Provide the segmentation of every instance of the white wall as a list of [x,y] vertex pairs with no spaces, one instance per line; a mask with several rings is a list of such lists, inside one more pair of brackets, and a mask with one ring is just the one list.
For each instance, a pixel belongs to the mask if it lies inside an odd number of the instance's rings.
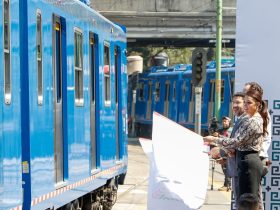
[[269,108],[271,112],[271,116],[270,116],[272,127],[272,141],[269,153],[269,158],[272,162],[269,172],[263,180],[263,190],[265,201],[265,209],[268,210],[280,209],[280,193],[279,189],[280,183],[280,167],[279,163],[280,159],[280,11],[280,0],[237,0],[236,43],[236,90],[242,90],[245,82],[254,81],[260,83],[264,90],[264,98],[268,100]]
[[237,0],[236,41],[236,90],[241,90],[245,82],[254,81],[258,82],[263,86],[264,90],[265,98],[279,98],[280,92],[280,11],[280,0]]

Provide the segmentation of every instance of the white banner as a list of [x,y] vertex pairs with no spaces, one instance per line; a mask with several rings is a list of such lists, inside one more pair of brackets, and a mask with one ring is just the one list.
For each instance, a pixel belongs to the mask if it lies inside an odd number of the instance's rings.
[[205,148],[202,137],[170,120],[154,112],[153,117],[153,127],[152,142],[148,140],[140,140],[142,146],[145,152],[147,152],[150,160],[150,172],[148,194],[148,210],[186,210],[197,209],[203,205],[206,195],[208,183],[209,161],[208,155],[204,152]]

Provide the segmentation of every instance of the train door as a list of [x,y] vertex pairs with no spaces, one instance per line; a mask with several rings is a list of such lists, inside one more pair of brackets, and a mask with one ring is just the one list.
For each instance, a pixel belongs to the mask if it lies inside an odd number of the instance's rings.
[[121,96],[120,91],[121,93],[120,86],[121,67],[121,52],[119,47],[117,45],[114,50],[115,69],[115,113],[116,131],[116,140],[115,138],[116,144],[116,160],[119,160],[120,158],[120,141],[121,137],[120,136],[121,132],[120,128],[122,117],[122,108],[121,104],[118,103],[121,102]]
[[208,109],[208,122],[214,115],[214,109],[215,93],[215,80],[211,79],[209,85],[209,94]]
[[91,32],[89,34],[89,51],[90,77],[90,89],[89,87],[90,95],[90,142],[91,162],[91,170],[95,170],[97,166],[96,153],[96,104],[99,103],[95,100],[97,99],[96,94],[97,96],[96,89],[96,69],[98,69],[97,63],[98,45],[98,39],[96,35]]
[[63,45],[62,34],[65,33],[63,25],[60,17],[54,15],[53,18],[53,85],[54,117],[54,148],[55,170],[55,179],[56,183],[62,182],[64,179],[64,149],[63,126],[63,105],[64,101],[63,86],[64,81],[63,72],[64,66],[62,61],[63,55],[62,55],[64,47]]
[[148,94],[147,106],[146,111],[147,109],[146,118],[148,120],[152,119],[151,118],[152,110],[152,82],[150,81],[148,81],[148,92],[147,90]]
[[164,106],[164,110],[163,114],[164,116],[168,117],[169,113],[169,103],[170,87],[170,81],[166,81],[165,84],[165,91]]

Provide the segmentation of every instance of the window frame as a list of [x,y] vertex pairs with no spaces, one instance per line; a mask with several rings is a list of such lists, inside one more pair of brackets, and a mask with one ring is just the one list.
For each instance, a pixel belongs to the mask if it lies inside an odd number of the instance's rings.
[[[83,58],[83,31],[80,29],[76,27],[74,27],[74,80],[75,100],[75,105],[78,106],[83,106],[84,104],[84,88],[83,86],[84,80]],[[77,56],[80,56],[79,62],[77,66]],[[81,38],[81,40],[79,40],[78,34]],[[80,43],[77,42],[80,41]],[[80,46],[77,45],[80,44]],[[77,37],[77,41],[76,39]]]
[[[36,52],[37,70],[37,101],[38,105],[43,105],[43,61],[42,42],[42,14],[41,10],[38,9],[36,12]],[[38,22],[38,17],[40,18],[39,20],[40,22],[40,26]]]
[[173,85],[172,92],[173,90],[172,97],[172,101],[176,101],[176,84],[177,86],[176,81],[175,82],[174,80]]
[[165,93],[164,100],[165,102],[169,101],[170,93],[170,82],[168,79],[165,83]]
[[148,92],[147,90],[148,94],[148,100],[149,102],[152,101],[152,81],[149,81],[148,84]]
[[161,101],[160,100],[160,81],[157,81],[155,84],[155,102]]
[[96,85],[96,50],[96,40],[95,35],[94,33],[90,31],[89,34],[89,51],[90,49],[89,55],[90,73],[90,85],[91,91],[90,102],[94,104],[95,104],[96,100],[96,92],[95,94],[96,89],[95,85]]
[[114,56],[115,62],[114,60],[115,68],[115,103],[118,104],[119,102],[119,98],[121,93],[119,91],[119,76],[120,76],[119,74],[121,66],[120,67],[120,62],[121,50],[120,46],[116,45],[115,44],[114,51]]
[[[104,102],[105,106],[110,106],[111,104],[111,71],[111,67],[110,63],[111,59],[110,52],[111,52],[110,47],[110,43],[106,41],[104,41],[103,54],[103,78],[104,86],[103,84],[104,94]],[[105,49],[108,48],[108,64],[105,64]],[[105,71],[105,65],[108,65],[108,68],[109,74],[106,74]]]
[[187,89],[186,81],[183,81],[182,86],[182,99],[181,97],[182,102],[185,102],[186,101],[186,97]]
[[221,103],[225,102],[224,101],[225,95],[225,80],[223,79],[221,79],[221,93],[220,91]]
[[[12,74],[11,67],[11,38],[11,28],[10,9],[10,0],[3,0],[3,49],[4,75],[4,96],[5,100],[4,100],[6,105],[10,105],[11,103],[12,92],[11,75]],[[7,3],[7,11],[5,6]]]
[[138,101],[144,101],[145,100],[144,95],[144,86],[145,88],[144,82],[142,82],[138,84],[138,89],[139,93],[138,97]]

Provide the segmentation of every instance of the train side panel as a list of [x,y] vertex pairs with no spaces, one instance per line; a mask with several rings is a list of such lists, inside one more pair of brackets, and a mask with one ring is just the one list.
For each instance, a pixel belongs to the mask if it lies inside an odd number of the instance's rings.
[[182,84],[181,95],[181,99],[179,99],[179,110],[178,123],[183,124],[187,124],[188,122],[192,122],[194,114],[193,111],[193,89],[191,83],[191,79],[189,76],[183,75]]
[[[119,156],[118,161],[122,161],[125,166],[123,168],[122,174],[126,174],[128,160],[127,145],[128,137],[127,139],[128,131],[128,126],[127,128],[128,123],[127,120],[128,118],[127,107],[128,109],[127,94],[128,89],[127,68],[126,50],[127,46],[126,43],[120,40],[116,42],[119,47],[119,60],[117,64],[118,66],[115,71],[118,75],[119,76],[115,77],[118,81],[117,80],[118,96],[118,109],[118,117],[119,123],[118,127],[119,137],[118,148],[119,146],[119,151],[117,150],[119,152]],[[123,184],[123,180],[119,181]]]
[[[165,67],[157,72],[146,74],[148,73],[139,74],[139,82],[137,91],[137,95],[139,96],[141,91],[145,94],[145,83],[141,82],[153,77],[153,89],[154,93],[153,102],[153,106],[150,107],[151,111],[155,111],[160,113],[186,127],[190,129],[194,129],[195,113],[195,100],[194,87],[192,84],[192,76],[187,64],[185,69],[179,69],[182,71],[176,71],[176,67],[171,68],[167,72]],[[209,69],[208,67],[206,75],[206,81],[202,88],[201,109],[201,118],[202,132],[207,132],[209,120],[214,116],[215,94],[215,69]],[[221,93],[222,97],[221,104],[221,110],[220,112],[221,116],[227,116],[232,117],[231,105],[231,98],[233,93],[234,77],[234,67],[222,68],[222,82]],[[145,114],[148,109],[147,102],[144,97],[141,101],[137,96],[136,101],[136,107],[135,122],[137,123],[136,130],[141,131],[137,133],[141,135],[146,131],[151,131],[152,119],[145,118]],[[150,137],[151,133],[145,135]],[[142,115],[139,115],[140,111]],[[140,91],[141,87],[143,90]]]
[[[30,200],[25,201],[25,207],[30,201],[31,209],[57,208],[67,204],[71,206],[71,201],[78,201],[82,204],[81,198],[90,205],[101,205],[97,201],[91,200],[90,195],[105,185],[112,194],[119,175],[125,175],[127,168],[127,160],[126,93],[127,87],[125,54],[126,50],[126,41],[125,32],[118,26],[113,24],[80,2],[74,0],[65,2],[26,1],[28,14],[27,23],[26,40],[28,44],[27,55],[20,58],[19,51],[20,42],[19,27],[19,10],[18,1],[11,1],[10,7],[11,21],[11,48],[10,52],[11,68],[11,94],[10,102],[2,87],[0,93],[0,118],[1,122],[0,137],[0,209],[7,209],[22,205],[22,173],[30,178],[30,183],[25,183],[24,187],[25,193],[23,198],[28,199],[30,191]],[[21,122],[21,113],[20,94],[21,77],[19,69],[28,72],[28,86],[29,116]],[[105,89],[106,83],[104,69],[104,56],[107,44],[109,48],[110,66],[109,76],[110,104],[105,104]],[[31,140],[21,141],[21,123],[29,123],[30,129],[25,137]],[[21,163],[21,151],[28,153],[30,147],[30,160]],[[20,69],[20,59],[28,59],[28,69]],[[0,78],[0,84],[4,87],[8,80],[5,76]],[[0,44],[0,52],[4,54],[4,47]],[[0,73],[5,74],[6,70],[1,69]],[[0,35],[3,41],[3,29]],[[2,19],[0,27],[4,28]],[[24,149],[20,148],[23,141]],[[3,0],[0,4],[3,9]],[[0,64],[4,65],[2,58]],[[31,141],[29,145],[24,143]]]
[[21,142],[20,98],[20,54],[19,23],[19,5],[18,1],[12,1],[0,1],[0,37],[1,41],[0,48],[1,57],[0,62],[0,87],[0,134],[0,209],[8,209],[14,206],[22,204],[22,186],[21,164],[22,160],[21,149],[22,151]]
[[[34,3],[33,1],[29,1],[28,12],[29,13],[28,20],[28,36],[29,42],[28,46],[29,76],[29,91],[30,127],[30,134],[31,174],[31,187],[32,191],[31,193],[33,198],[48,192],[56,190],[55,189],[54,183],[55,179],[54,154],[54,128],[53,124],[54,120],[53,101],[53,75],[52,68],[53,70],[52,51],[52,10],[48,7],[44,9],[45,4],[41,2]],[[38,53],[40,53],[37,48],[37,27],[40,27],[41,31],[41,76],[38,67]],[[37,18],[41,17],[41,27],[38,25]],[[41,93],[38,92],[38,87],[41,86]]]

